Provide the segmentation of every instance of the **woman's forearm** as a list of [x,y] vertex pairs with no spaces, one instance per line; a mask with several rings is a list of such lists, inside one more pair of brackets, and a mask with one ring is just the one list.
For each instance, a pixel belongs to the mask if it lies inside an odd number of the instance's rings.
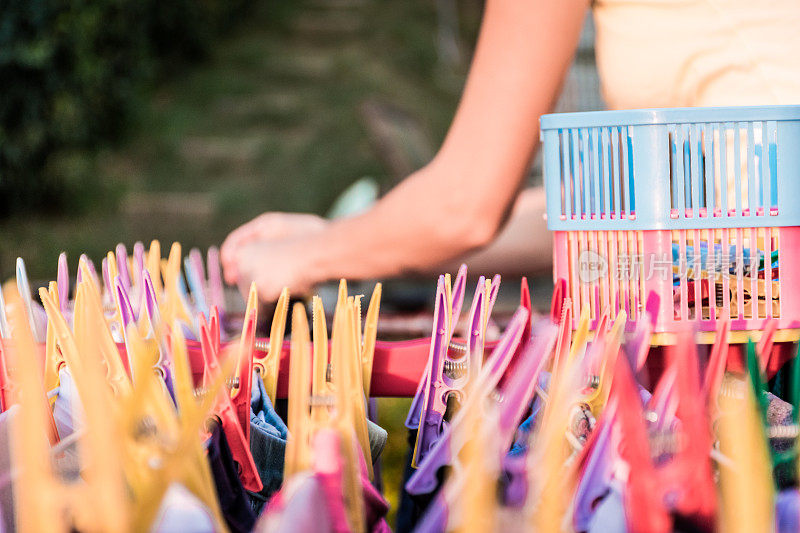
[[320,255],[314,260],[320,279],[345,275],[354,278],[382,277],[424,270],[487,244],[496,234],[505,220],[528,169],[530,159],[538,140],[538,118],[552,107],[575,49],[588,4],[587,0],[489,0],[471,69],[455,119],[442,147],[434,161],[399,185],[369,211],[354,218],[334,222],[316,237]]

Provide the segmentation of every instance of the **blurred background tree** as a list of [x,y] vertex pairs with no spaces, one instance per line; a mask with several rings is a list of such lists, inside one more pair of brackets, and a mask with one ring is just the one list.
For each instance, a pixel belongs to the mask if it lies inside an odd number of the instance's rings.
[[51,277],[59,251],[66,250],[74,262],[82,251],[98,258],[118,242],[179,240],[188,247],[218,244],[233,227],[266,210],[326,212],[339,193],[359,178],[370,177],[385,188],[428,161],[443,136],[457,102],[480,19],[482,0],[302,0],[294,3],[265,0],[0,0],[0,80],[0,272],[0,277],[12,275],[14,258],[24,256],[33,277]]

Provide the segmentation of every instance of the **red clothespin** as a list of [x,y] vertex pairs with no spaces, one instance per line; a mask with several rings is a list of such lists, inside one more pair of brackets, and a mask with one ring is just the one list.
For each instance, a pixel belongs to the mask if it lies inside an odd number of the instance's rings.
[[[239,466],[240,472],[239,476],[244,487],[252,492],[259,492],[263,487],[250,450],[249,441],[249,433],[250,429],[249,412],[246,427],[242,426],[228,392],[223,388],[217,397],[214,411],[219,418],[234,459]],[[203,315],[199,315],[200,331],[200,340],[204,363],[202,383],[204,387],[208,387],[221,370],[218,358],[219,334],[218,312],[215,307],[211,313],[211,326],[209,327]]]
[[629,362],[626,357],[617,357],[614,376],[614,385],[604,417],[616,417],[616,422],[612,429],[612,441],[617,440],[617,454],[627,466],[627,480],[624,480],[623,496],[628,530],[632,532],[666,533],[672,530],[672,521],[664,504],[650,454],[651,450],[647,430],[644,424],[643,410],[639,393]]
[[253,356],[255,344],[255,335],[257,316],[257,296],[254,284],[249,294],[247,309],[244,319],[242,334],[239,344],[238,357],[238,368],[237,375],[238,381],[235,388],[236,392],[232,395],[231,400],[248,443],[250,435],[250,424],[251,398],[253,367]]
[[550,316],[552,323],[558,324],[562,314],[563,306],[566,295],[566,281],[563,279],[558,279],[555,283],[554,290],[551,302]]
[[523,331],[522,339],[523,343],[527,343],[530,338],[533,318],[532,311],[532,301],[527,277],[522,276],[521,284],[520,305],[526,309],[529,313],[529,319]]
[[778,320],[767,320],[761,338],[757,344],[757,354],[759,357],[760,368],[762,373],[766,373],[769,361],[772,354],[772,350],[774,342],[774,336],[778,326]]
[[0,409],[3,413],[12,405],[12,383],[9,376],[8,371],[6,355],[4,347],[4,342],[2,338],[0,338]]
[[712,348],[705,374],[702,391],[709,411],[718,411],[717,399],[722,382],[726,366],[728,351],[728,335],[730,327],[730,319],[724,319],[717,322],[715,341]]
[[670,353],[669,365],[675,369],[676,409],[676,418],[681,421],[680,430],[684,437],[678,442],[677,449],[670,460],[658,468],[658,477],[661,494],[673,501],[672,510],[686,517],[691,517],[708,530],[713,530],[717,507],[717,494],[709,454],[712,442],[708,431],[706,403],[696,401],[701,391],[696,345],[692,334],[687,331],[679,335],[678,344]]

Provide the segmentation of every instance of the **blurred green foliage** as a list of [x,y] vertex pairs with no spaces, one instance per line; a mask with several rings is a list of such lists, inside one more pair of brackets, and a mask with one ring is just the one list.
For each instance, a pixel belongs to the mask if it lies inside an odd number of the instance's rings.
[[252,0],[0,0],[0,81],[0,216],[46,206],[50,212],[66,205],[75,210],[92,201],[85,193],[92,178],[91,166],[87,159],[87,149],[117,140],[128,125],[142,88],[145,83],[188,62],[208,55],[216,35],[241,19]]

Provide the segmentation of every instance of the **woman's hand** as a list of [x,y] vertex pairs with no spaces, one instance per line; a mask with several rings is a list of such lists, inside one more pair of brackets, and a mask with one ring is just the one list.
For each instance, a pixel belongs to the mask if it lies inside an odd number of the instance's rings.
[[238,228],[229,235],[221,247],[221,257],[226,283],[238,285],[245,293],[251,282],[255,282],[258,289],[259,297],[264,301],[274,301],[279,295],[281,290],[285,285],[291,287],[294,293],[303,293],[311,290],[314,284],[321,280],[314,279],[312,274],[314,270],[309,263],[311,255],[308,244],[308,238],[322,231],[327,225],[327,221],[317,215],[294,213],[265,213]]

